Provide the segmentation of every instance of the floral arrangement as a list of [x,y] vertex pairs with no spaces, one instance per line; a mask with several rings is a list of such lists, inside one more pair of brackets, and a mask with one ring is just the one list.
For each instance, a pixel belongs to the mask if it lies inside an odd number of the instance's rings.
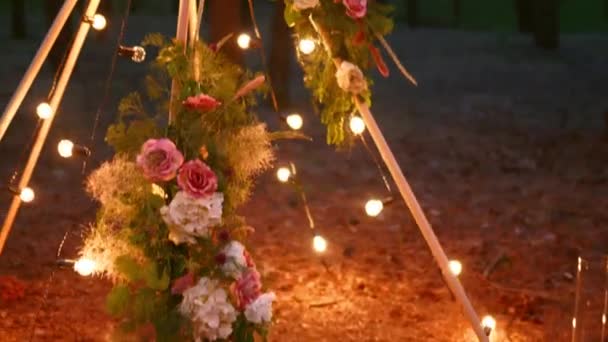
[[[274,158],[271,142],[274,138],[287,136],[285,132],[269,133],[250,109],[256,104],[256,94],[264,90],[264,77],[253,75],[230,62],[218,51],[220,47],[199,42],[187,47],[175,42],[169,42],[159,35],[149,35],[142,44],[160,50],[146,81],[144,94],[132,93],[120,101],[118,122],[108,129],[106,140],[115,150],[116,156],[93,172],[87,181],[87,190],[101,205],[96,222],[87,234],[80,255],[95,262],[95,273],[110,278],[115,284],[107,299],[107,309],[122,322],[117,334],[137,334],[161,341],[189,340],[200,341],[230,340],[235,341],[253,341],[255,334],[265,337],[272,318],[273,293],[264,291],[259,271],[244,244],[247,236],[253,231],[235,211],[248,198],[255,176],[270,166]],[[171,79],[178,92],[171,103]],[[175,113],[167,123],[168,111]]]
[[321,121],[327,126],[327,143],[341,146],[348,145],[354,136],[348,131],[348,119],[356,111],[355,96],[369,106],[371,102],[370,86],[372,82],[370,75],[373,65],[383,77],[389,77],[389,70],[376,43],[380,43],[387,51],[404,75],[414,83],[415,81],[398,60],[383,37],[393,30],[393,20],[388,16],[392,11],[392,7],[373,0],[285,0],[285,20],[300,39],[312,39],[324,47],[309,54],[299,54],[298,58],[303,68],[305,85],[311,90],[316,101],[320,104]]

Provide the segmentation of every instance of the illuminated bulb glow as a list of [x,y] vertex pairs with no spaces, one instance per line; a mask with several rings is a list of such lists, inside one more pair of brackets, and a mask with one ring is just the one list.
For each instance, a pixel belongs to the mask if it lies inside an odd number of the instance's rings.
[[383,204],[381,200],[375,199],[370,199],[365,205],[365,210],[367,215],[372,217],[376,217],[377,216],[382,212],[383,208]]
[[302,54],[307,55],[308,55],[315,51],[316,45],[313,39],[305,38],[299,41],[298,46],[299,50]]
[[457,260],[450,260],[448,264],[450,270],[453,275],[458,276],[461,274],[462,270],[462,264]]
[[605,325],[607,321],[607,318],[605,314],[603,314],[602,317],[602,324]]
[[492,331],[494,331],[496,327],[496,323],[495,319],[491,316],[487,315],[483,317],[481,324],[483,328],[485,333],[489,336],[490,335]]
[[350,120],[350,121],[349,125],[351,130],[354,134],[358,135],[363,133],[366,127],[364,122],[362,118],[358,116],[353,116]]
[[289,127],[294,130],[298,130],[302,128],[303,124],[303,120],[301,116],[299,114],[295,113],[291,114],[286,117],[286,121]]
[[246,50],[244,49],[249,49],[251,45],[251,40],[252,40],[250,35],[245,33],[241,33],[237,38],[237,44],[241,49]]
[[53,111],[51,107],[48,103],[44,102],[42,102],[37,106],[36,111],[37,115],[42,119],[47,119],[51,117],[53,113]]
[[572,326],[575,330],[577,324],[576,323],[576,318],[573,318],[572,321]]
[[104,29],[105,28],[107,24],[107,20],[106,19],[103,15],[99,14],[95,14],[92,19],[92,20],[91,24],[94,29],[99,31]]
[[282,167],[277,170],[277,177],[279,181],[284,183],[288,181],[291,176],[291,171],[286,167]]
[[81,258],[74,263],[74,270],[82,276],[88,276],[92,274],[95,270],[96,264],[93,260],[86,258]]
[[74,146],[73,142],[69,140],[64,139],[59,142],[57,146],[58,152],[61,157],[66,158],[72,157],[73,153]]
[[327,247],[327,243],[326,239],[319,235],[315,235],[313,239],[313,248],[316,252],[321,253],[326,251]]
[[118,50],[118,54],[121,56],[128,57],[133,61],[137,63],[140,63],[144,61],[146,57],[146,52],[144,48],[140,46],[124,47],[126,46],[119,46]]
[[19,196],[22,202],[29,203],[33,201],[35,197],[35,193],[34,192],[31,188],[27,187],[25,187],[20,191]]

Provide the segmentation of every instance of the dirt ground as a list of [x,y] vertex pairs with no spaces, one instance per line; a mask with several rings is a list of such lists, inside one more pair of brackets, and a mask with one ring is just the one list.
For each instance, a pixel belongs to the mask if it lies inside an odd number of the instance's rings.
[[[462,261],[465,268],[460,278],[479,315],[493,314],[499,322],[494,341],[565,341],[570,339],[577,255],[581,254],[598,259],[608,251],[608,138],[603,119],[608,109],[608,37],[588,34],[563,36],[561,49],[554,54],[536,51],[526,36],[434,30],[410,31],[400,26],[390,41],[421,84],[414,89],[396,75],[376,82],[373,111],[449,257]],[[353,150],[338,152],[324,145],[322,127],[314,116],[294,64],[293,107],[305,115],[304,131],[315,139],[312,143],[290,142],[278,145],[279,163],[295,161],[305,186],[317,225],[329,242],[328,252],[320,256],[313,253],[305,216],[293,191],[277,182],[271,171],[260,179],[255,196],[242,211],[256,231],[252,239],[253,251],[268,285],[278,296],[270,341],[474,341],[474,336],[459,307],[447,289],[419,231],[396,192],[394,202],[377,218],[366,217],[362,207],[368,198],[389,196],[374,164],[359,142]],[[111,284],[102,279],[81,277],[69,269],[55,266],[57,248],[67,233],[61,257],[74,258],[82,230],[93,217],[96,205],[83,194],[81,163],[59,158],[54,149],[59,138],[68,136],[75,141],[88,141],[110,61],[112,41],[89,40],[67,93],[32,184],[38,193],[34,203],[24,206],[0,260],[0,275],[14,275],[26,286],[24,299],[0,305],[0,341],[106,341],[115,323],[104,313],[104,297]],[[22,165],[25,147],[35,127],[34,107],[46,93],[53,76],[45,70],[0,146],[0,183],[6,184],[17,166]],[[39,37],[23,42],[5,40],[0,65],[0,103],[6,104],[36,48]],[[88,170],[111,156],[101,140],[118,98],[137,86],[146,67],[123,61],[118,64],[111,101],[102,118]],[[173,18],[132,16],[127,41],[137,42],[143,33],[161,30],[171,33]],[[591,304],[603,301],[602,283],[587,283]],[[4,216],[11,194],[0,195],[0,217]],[[276,129],[276,119],[267,108],[261,114]],[[248,55],[253,68],[260,68],[254,54]],[[599,328],[587,335],[599,334]]]

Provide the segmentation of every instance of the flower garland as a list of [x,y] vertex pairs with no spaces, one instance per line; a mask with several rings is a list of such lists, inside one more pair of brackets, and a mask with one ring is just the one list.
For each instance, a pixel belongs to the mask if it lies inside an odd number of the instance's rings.
[[373,0],[285,0],[285,19],[288,26],[292,27],[299,39],[311,39],[324,46],[325,54],[319,49],[306,54],[300,53],[298,57],[303,68],[305,85],[311,90],[316,101],[320,104],[321,120],[327,127],[327,143],[341,146],[350,144],[354,136],[348,128],[349,123],[348,119],[356,110],[355,97],[370,105],[371,101],[371,87],[370,69],[374,66],[383,77],[389,77],[389,70],[375,42],[379,42],[387,51],[402,73],[415,84],[415,80],[400,63],[384,39],[393,29],[393,20],[388,16],[392,11],[392,7]]
[[[265,338],[272,317],[272,304],[276,297],[273,292],[264,292],[260,274],[244,244],[246,237],[252,230],[234,210],[249,197],[254,177],[270,166],[274,158],[271,143],[272,138],[290,136],[284,132],[269,133],[250,110],[255,104],[255,94],[263,90],[264,77],[253,75],[225,59],[215,43],[211,47],[199,41],[186,49],[178,43],[166,41],[161,35],[149,35],[142,44],[160,49],[150,75],[146,77],[145,93],[131,93],[120,102],[118,122],[109,128],[106,139],[116,152],[116,156],[90,175],[86,188],[101,205],[97,219],[86,238],[80,255],[96,262],[95,274],[108,276],[115,284],[107,299],[107,310],[122,321],[122,331],[148,336],[152,326],[156,340],[183,340],[206,341],[222,340],[253,341],[255,333]],[[169,86],[171,78],[179,84],[180,93],[174,122],[166,126]]]

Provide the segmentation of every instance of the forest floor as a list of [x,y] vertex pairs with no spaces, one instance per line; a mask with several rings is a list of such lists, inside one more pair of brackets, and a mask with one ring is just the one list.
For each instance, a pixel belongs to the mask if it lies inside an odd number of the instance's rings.
[[[596,35],[565,35],[559,52],[545,53],[536,50],[527,36],[435,30],[410,31],[400,26],[390,41],[421,84],[414,89],[394,72],[389,80],[376,79],[373,111],[448,256],[461,261],[465,267],[460,279],[480,316],[490,312],[499,322],[494,341],[569,341],[574,302],[577,255],[582,254],[598,261],[608,250],[608,141],[603,119],[608,107],[608,37]],[[278,295],[270,341],[475,341],[467,320],[447,289],[420,232],[393,187],[395,201],[377,218],[367,217],[362,209],[368,197],[390,197],[374,164],[360,143],[348,152],[325,146],[322,127],[312,112],[297,67],[293,65],[293,108],[305,116],[304,130],[315,141],[281,143],[278,147],[279,164],[293,161],[298,167],[318,226],[330,245],[322,257],[314,253],[304,211],[289,188],[277,182],[272,171],[261,177],[255,195],[242,211],[256,231],[250,244],[267,283]],[[80,162],[61,159],[55,153],[56,142],[65,135],[76,141],[88,141],[110,61],[112,41],[89,40],[31,184],[38,191],[35,203],[23,206],[0,261],[0,276],[15,276],[25,285],[25,296],[16,302],[0,303],[0,341],[105,341],[115,324],[104,311],[104,298],[111,285],[107,280],[81,276],[55,265],[57,248],[66,235],[61,257],[73,258],[81,241],[81,232],[94,217],[95,205],[84,193]],[[45,70],[0,146],[0,180],[4,185],[23,159],[27,144],[35,126],[34,107],[44,97],[53,77]],[[91,168],[111,156],[102,138],[118,98],[140,85],[146,67],[119,60],[111,98],[97,134]],[[3,41],[11,46],[0,55],[0,103],[6,104],[36,48],[38,38],[23,42]],[[143,33],[162,30],[170,33],[174,23],[171,17],[133,16],[127,41],[138,42]],[[586,283],[591,305],[599,305],[603,297],[600,281]],[[4,217],[11,196],[0,196],[0,217]],[[273,114],[263,109],[262,118],[277,128]],[[599,323],[586,334],[599,334]]]

